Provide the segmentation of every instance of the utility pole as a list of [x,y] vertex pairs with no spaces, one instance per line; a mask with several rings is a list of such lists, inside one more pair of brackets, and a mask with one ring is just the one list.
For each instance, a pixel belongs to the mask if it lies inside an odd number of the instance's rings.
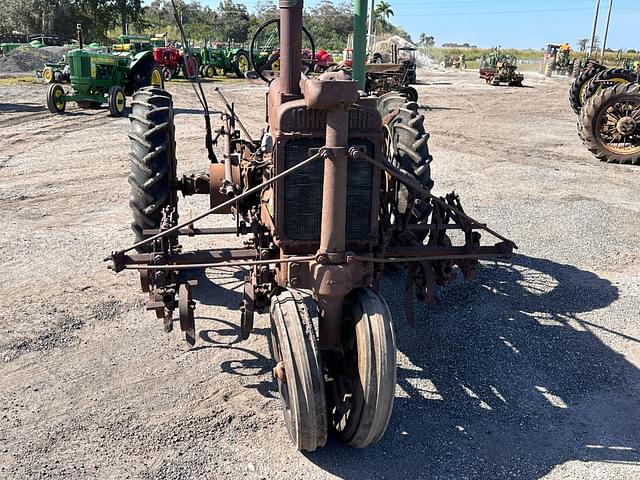
[[369,9],[368,30],[367,47],[367,51],[371,52],[373,48],[374,31],[375,27],[375,17],[374,19],[375,11],[375,0],[369,0],[370,2]]
[[591,58],[593,54],[595,46],[594,44],[596,35],[598,19],[599,16],[600,0],[596,0],[596,6],[593,24],[593,27],[591,39],[589,50],[589,58]]
[[359,90],[364,90],[365,86],[365,68],[366,46],[366,28],[367,0],[353,0],[353,55],[352,72],[353,78],[358,84]]
[[610,0],[609,5],[608,13],[604,36],[601,51],[601,63],[604,63],[604,57],[607,40],[610,22],[612,12],[612,8],[613,0]]

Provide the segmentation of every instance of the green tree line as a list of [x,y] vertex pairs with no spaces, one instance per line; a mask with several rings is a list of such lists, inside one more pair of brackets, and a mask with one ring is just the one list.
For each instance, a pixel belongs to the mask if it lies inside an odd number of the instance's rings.
[[[2,0],[3,6],[0,10],[0,33],[41,33],[58,35],[66,40],[75,37],[75,25],[81,24],[87,41],[105,42],[123,32],[126,24],[130,33],[141,33],[166,34],[170,42],[180,40],[170,0],[153,0],[144,5],[142,0]],[[221,0],[216,8],[204,5],[198,0],[176,0],[179,15],[189,39],[197,43],[207,39],[218,42],[228,42],[247,43],[258,26],[265,21],[277,17],[278,11],[275,0],[260,0],[251,13],[241,1]],[[347,1],[323,0],[316,5],[305,9],[304,23],[313,35],[318,48],[341,50],[346,46],[348,36],[352,31],[351,3]],[[375,24],[378,31],[397,34],[409,39],[408,33],[391,23],[393,12],[389,2],[381,0],[376,11]]]

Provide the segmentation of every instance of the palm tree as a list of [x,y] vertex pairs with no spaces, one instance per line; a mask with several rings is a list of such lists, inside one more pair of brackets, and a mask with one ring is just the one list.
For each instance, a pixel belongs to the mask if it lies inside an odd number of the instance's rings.
[[375,9],[375,14],[386,22],[390,17],[395,15],[392,9],[390,4],[384,0],[380,0]]

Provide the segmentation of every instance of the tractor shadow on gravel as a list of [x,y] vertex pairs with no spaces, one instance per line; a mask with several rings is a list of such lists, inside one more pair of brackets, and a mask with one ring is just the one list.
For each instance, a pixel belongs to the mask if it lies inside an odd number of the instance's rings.
[[[638,401],[639,370],[593,335],[599,328],[589,312],[607,307],[619,298],[617,287],[590,272],[547,260],[518,255],[512,265],[501,263],[484,264],[475,282],[457,282],[440,291],[433,305],[415,305],[419,326],[412,330],[403,319],[403,274],[398,273],[385,280],[381,289],[394,315],[398,348],[398,384],[395,407],[387,433],[378,444],[363,450],[340,448],[331,438],[327,447],[307,456],[309,460],[341,478],[375,479],[480,478],[539,478],[567,460],[640,463],[640,405]],[[640,343],[639,339],[623,336],[626,340]]]
[[44,112],[47,110],[45,106],[41,105],[33,104],[27,104],[5,103],[0,103],[0,113],[23,113],[40,112]]

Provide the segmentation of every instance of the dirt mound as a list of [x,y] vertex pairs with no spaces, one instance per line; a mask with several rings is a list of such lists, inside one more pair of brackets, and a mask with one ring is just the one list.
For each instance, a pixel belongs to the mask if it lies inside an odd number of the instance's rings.
[[[387,62],[391,62],[391,56],[392,46],[396,45],[400,48],[416,48],[416,62],[418,67],[433,70],[439,70],[438,66],[431,57],[421,52],[417,46],[397,35],[395,35],[382,39],[375,43],[373,51],[383,54],[383,61]],[[400,60],[403,60],[403,53],[400,51]]]
[[70,49],[63,47],[53,47],[35,48],[28,46],[24,46],[16,49],[9,53],[9,55],[0,58],[0,73],[33,72],[43,68],[44,63],[54,63],[63,61],[64,56]]

